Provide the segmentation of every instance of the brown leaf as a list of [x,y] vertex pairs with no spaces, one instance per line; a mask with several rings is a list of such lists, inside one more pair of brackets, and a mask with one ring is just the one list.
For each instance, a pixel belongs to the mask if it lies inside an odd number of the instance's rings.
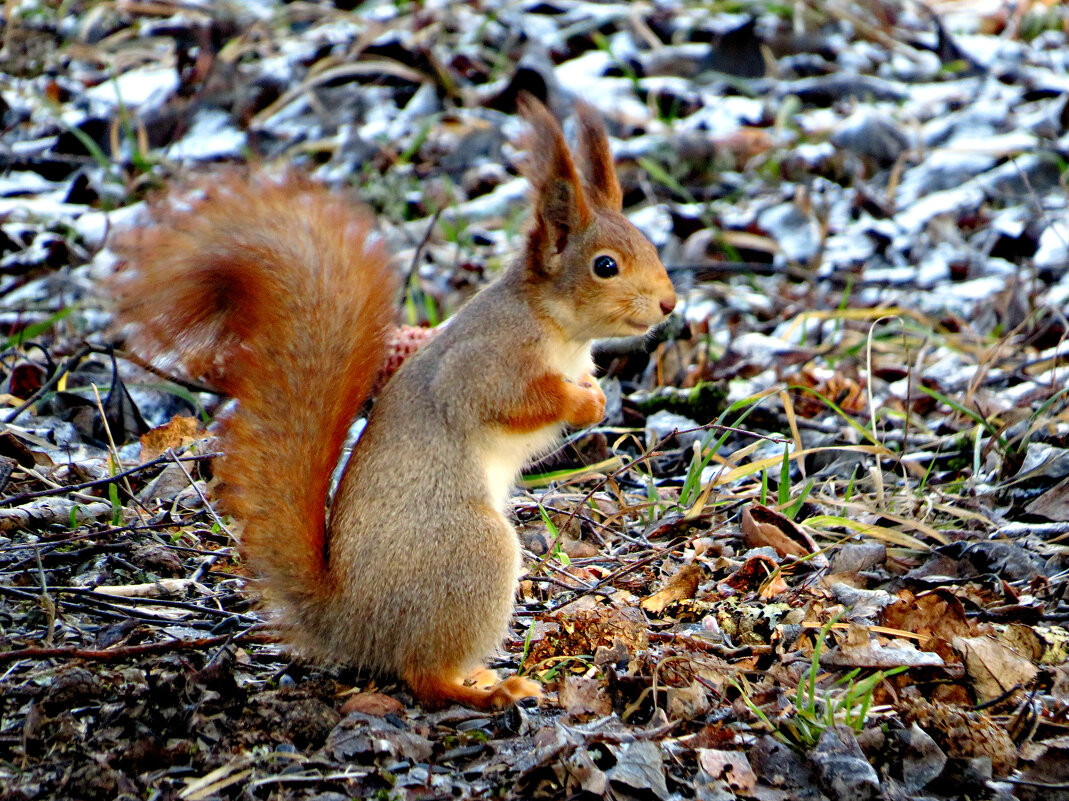
[[399,701],[391,696],[374,692],[363,692],[352,696],[346,700],[341,709],[342,714],[347,715],[355,712],[376,717],[383,717],[388,714],[401,715],[404,711],[404,705]]
[[699,682],[695,681],[686,687],[670,687],[665,691],[666,701],[666,707],[669,718],[675,720],[686,720],[690,721],[702,718],[710,712],[711,708],[708,690]]
[[628,606],[600,604],[588,597],[566,607],[538,622],[532,638],[530,651],[524,665],[531,668],[546,659],[563,656],[590,655],[595,653],[599,646],[613,647],[618,640],[631,654],[645,650],[649,643],[646,617],[640,610]]
[[964,711],[948,704],[916,697],[906,699],[899,710],[905,724],[915,723],[928,733],[950,759],[971,759],[977,757],[990,758],[994,776],[1004,776],[1014,769],[1018,759],[1016,747],[1004,726],[982,712]]
[[763,593],[763,597],[770,597],[770,592],[774,595],[787,589],[786,585],[779,572],[777,563],[769,557],[759,554],[750,557],[735,573],[727,577],[719,586],[724,588],[725,594],[732,592],[741,593],[755,590],[767,584]]
[[899,600],[884,609],[881,614],[881,624],[893,628],[911,632],[929,637],[918,644],[922,650],[937,652],[945,661],[957,664],[958,658],[948,644],[956,637],[969,637],[978,634],[977,626],[967,619],[960,600],[946,590],[938,589],[915,596],[908,591],[899,592]]
[[168,422],[147,432],[140,438],[141,446],[140,460],[142,464],[157,458],[169,449],[176,451],[180,448],[196,440],[206,437],[207,433],[201,429],[197,420],[193,417],[182,415],[177,415]]
[[1053,521],[1063,521],[1069,519],[1069,477],[1042,494],[1026,507],[1026,511]]
[[832,648],[820,658],[820,665],[831,667],[858,667],[876,669],[888,669],[900,666],[917,667],[941,667],[944,663],[938,654],[918,650],[913,643],[899,639],[890,645],[884,645],[874,639],[866,627],[850,623],[845,641]]
[[[840,372],[822,368],[815,368],[808,364],[799,371],[784,379],[792,386],[812,388],[816,394],[835,403],[842,409],[850,414],[858,415],[865,411],[866,404],[865,383]],[[820,399],[809,393],[798,390],[792,390],[792,398],[796,413],[803,417],[815,417],[825,412],[827,407]]]
[[1029,626],[1021,624],[1011,624],[1000,636],[1000,640],[1019,654],[1037,664],[1048,665],[1060,665],[1069,661],[1069,632],[1065,628],[1054,626]]
[[596,679],[583,676],[574,676],[570,675],[565,677],[558,694],[558,702],[569,716],[578,720],[604,717],[612,713],[612,701]]
[[742,512],[741,529],[744,542],[749,548],[772,547],[781,556],[803,557],[818,550],[811,538],[796,524],[784,515],[758,503],[753,503]]
[[954,638],[952,644],[962,655],[966,670],[971,679],[978,701],[985,702],[998,698],[1016,686],[1027,687],[1035,677],[1038,671],[1034,664],[1005,645],[989,637]]
[[723,779],[733,791],[744,796],[751,796],[756,786],[757,779],[745,754],[740,751],[732,751],[713,749],[698,749],[698,761],[701,768],[714,779]]
[[660,591],[642,600],[640,604],[643,609],[654,614],[661,614],[671,603],[694,597],[703,575],[702,569],[697,565],[692,563],[683,566],[674,574]]

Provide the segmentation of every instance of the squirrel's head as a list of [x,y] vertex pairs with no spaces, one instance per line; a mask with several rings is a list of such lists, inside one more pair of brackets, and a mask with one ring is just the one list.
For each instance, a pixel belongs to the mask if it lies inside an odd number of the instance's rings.
[[585,102],[576,103],[577,133],[576,159],[568,148],[560,125],[543,104],[526,94],[519,97],[520,112],[531,128],[526,144],[529,156],[523,171],[531,185],[533,210],[521,260],[528,281],[540,289],[537,294],[545,310],[570,338],[585,339],[642,334],[665,319],[676,304],[676,293],[652,243],[622,214],[622,195],[604,127],[596,112]]

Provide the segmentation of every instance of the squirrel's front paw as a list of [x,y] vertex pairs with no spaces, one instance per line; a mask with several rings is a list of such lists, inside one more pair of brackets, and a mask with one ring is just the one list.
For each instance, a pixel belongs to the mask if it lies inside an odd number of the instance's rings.
[[606,399],[604,393],[594,377],[589,374],[585,374],[573,385],[574,391],[571,406],[564,420],[571,425],[578,427],[593,425],[598,423],[604,418]]

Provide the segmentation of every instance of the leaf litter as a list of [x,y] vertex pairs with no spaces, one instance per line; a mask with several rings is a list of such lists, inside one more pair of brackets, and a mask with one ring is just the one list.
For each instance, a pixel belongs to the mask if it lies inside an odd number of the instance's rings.
[[[548,3],[306,4],[19,4],[6,11],[0,62],[0,323],[5,342],[0,482],[0,798],[470,798],[1069,798],[1067,578],[1069,206],[1067,202],[1069,17],[1061,3],[954,0],[623,4],[560,0]],[[514,627],[497,667],[522,670],[546,685],[546,704],[495,715],[417,709],[402,685],[290,659],[249,597],[230,522],[212,511],[210,421],[226,404],[206,387],[132,360],[113,329],[100,281],[115,267],[106,235],[139,219],[144,197],[186,172],[253,155],[269,165],[297,164],[329,185],[350,185],[374,209],[408,279],[392,368],[501,266],[524,213],[513,102],[521,90],[547,96],[563,116],[571,93],[594,103],[607,119],[631,217],[656,243],[686,302],[673,325],[649,341],[608,342],[599,351],[608,417],[529,471],[512,503],[528,558]]]

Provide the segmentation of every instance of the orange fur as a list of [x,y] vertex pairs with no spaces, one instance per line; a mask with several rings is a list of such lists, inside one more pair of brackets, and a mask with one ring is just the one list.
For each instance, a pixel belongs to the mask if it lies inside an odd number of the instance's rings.
[[385,332],[391,320],[395,282],[382,247],[369,241],[370,220],[358,206],[293,174],[277,181],[261,175],[247,180],[234,173],[191,184],[179,199],[152,205],[153,224],[123,235],[113,247],[131,266],[116,277],[114,288],[121,318],[135,326],[134,344],[145,356],[176,358],[195,378],[204,376],[238,400],[240,411],[225,422],[220,439],[225,455],[216,465],[222,508],[243,521],[242,547],[268,598],[284,607],[287,621],[300,620],[304,608],[330,591],[332,579],[325,560],[325,498],[350,423],[362,405],[385,354]]
[[[437,708],[452,700],[480,710],[498,710],[511,706],[521,699],[530,697],[541,698],[541,688],[536,683],[518,676],[513,676],[486,687],[468,685],[460,674],[432,674],[410,673],[405,676],[406,681],[422,704],[429,708]],[[479,671],[477,678],[485,678],[485,674]]]
[[580,383],[573,383],[556,374],[545,374],[531,381],[522,395],[517,396],[515,404],[501,409],[499,419],[510,431],[521,432],[531,431],[561,422],[578,427],[596,424],[604,417],[605,396],[593,377],[587,375]]

